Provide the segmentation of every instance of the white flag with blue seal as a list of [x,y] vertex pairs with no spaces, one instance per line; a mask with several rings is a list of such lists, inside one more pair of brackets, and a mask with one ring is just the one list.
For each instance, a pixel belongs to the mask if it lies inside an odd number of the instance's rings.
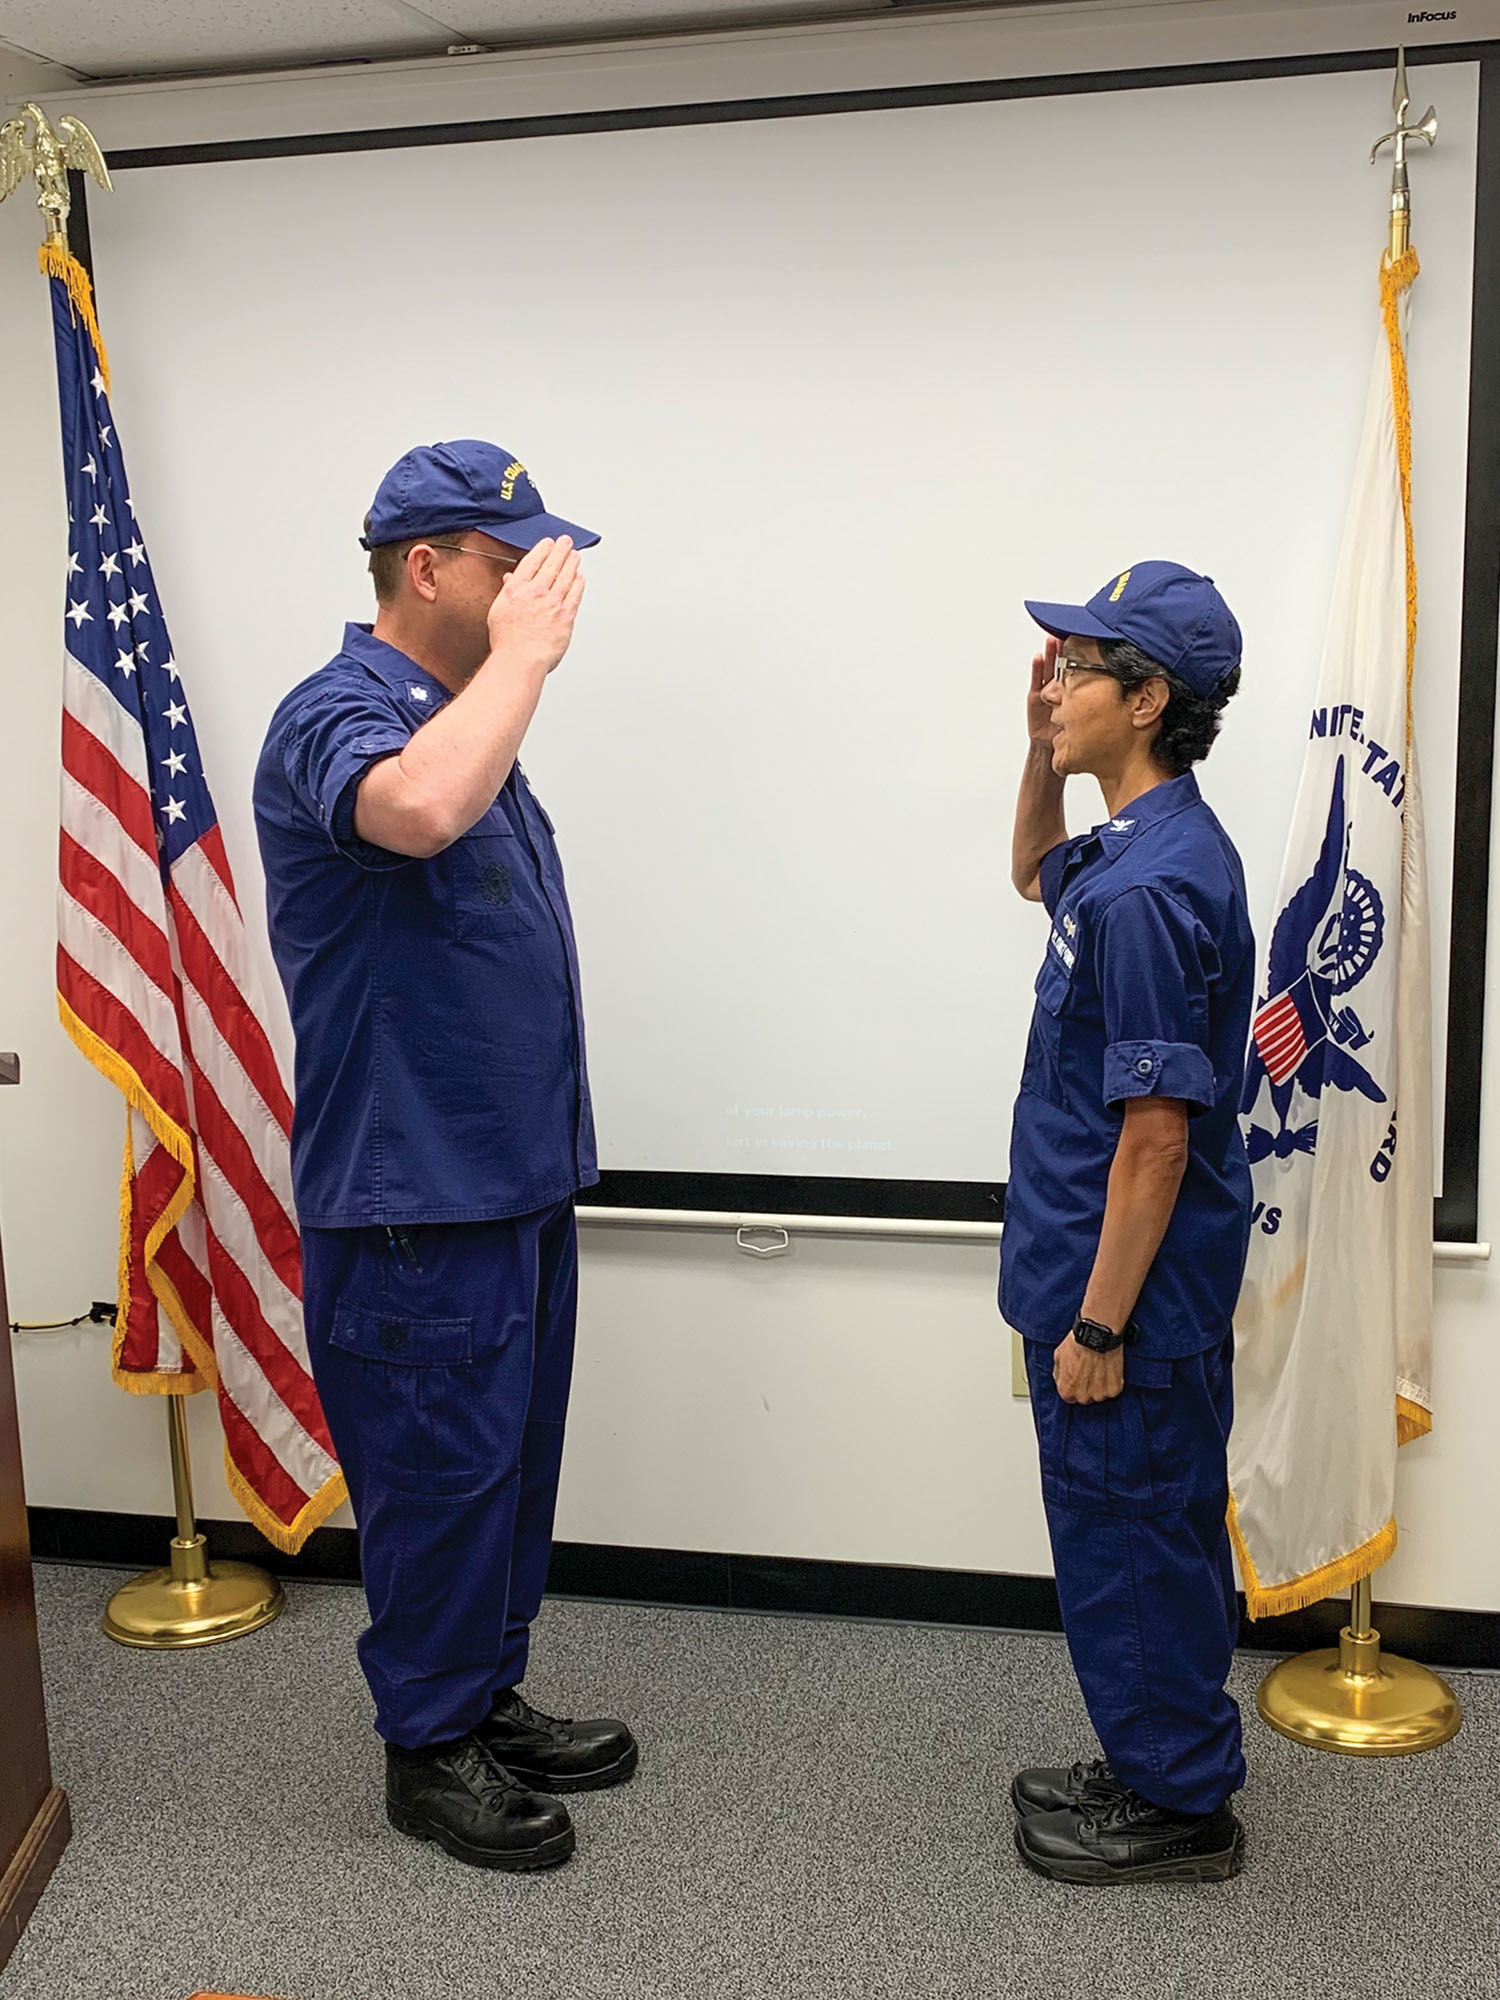
[[1424,842],[1410,695],[1416,624],[1416,578],[1410,526],[1410,428],[1404,328],[1417,257],[1411,252],[1381,269],[1383,318],[1260,1003],[1254,1016],[1242,1109],[1255,1200],[1248,1265],[1236,1319],[1236,1418],[1230,1445],[1231,1524],[1251,1617],[1285,1613],[1347,1588],[1385,1562],[1394,1548],[1397,1445],[1431,1429],[1432,1207],[1433,1169],[1430,963]]

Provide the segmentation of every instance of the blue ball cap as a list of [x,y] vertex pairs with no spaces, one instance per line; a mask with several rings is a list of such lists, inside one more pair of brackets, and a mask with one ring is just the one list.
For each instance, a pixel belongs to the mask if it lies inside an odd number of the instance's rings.
[[1129,641],[1206,700],[1221,699],[1221,682],[1242,660],[1242,636],[1237,621],[1210,578],[1168,561],[1147,561],[1119,573],[1083,606],[1026,600],[1026,609],[1039,625],[1054,636]]
[[460,440],[418,447],[406,453],[386,474],[376,492],[361,545],[367,549],[429,535],[477,529],[514,548],[528,550],[544,538],[568,535],[579,549],[597,544],[600,535],[545,511],[542,499],[523,463],[495,445],[477,440]]

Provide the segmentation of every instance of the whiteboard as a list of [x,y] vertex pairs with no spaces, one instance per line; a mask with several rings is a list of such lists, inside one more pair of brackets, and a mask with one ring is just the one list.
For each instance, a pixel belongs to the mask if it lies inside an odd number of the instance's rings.
[[[125,171],[91,213],[100,306],[137,505],[284,1050],[290,1041],[267,951],[248,793],[257,748],[278,697],[337,649],[343,620],[373,615],[356,534],[380,473],[413,442],[485,435],[525,459],[550,506],[601,531],[575,647],[551,681],[522,758],[558,829],[579,937],[601,1161],[607,1169],[1000,1181],[1044,928],[1008,887],[1009,820],[1024,747],[1023,690],[1035,638],[1022,597],[1082,598],[1129,563],[1164,556],[1213,573],[1246,633],[1245,685],[1199,778],[1243,854],[1258,934],[1271,917],[1374,341],[1388,174],[1365,163],[1389,110],[1386,77],[1367,72]],[[1423,591],[1418,716],[1430,824],[1434,938],[1449,930],[1479,71],[1456,63],[1414,73],[1413,92],[1440,101],[1442,142],[1414,168],[1421,277],[1412,312],[1416,522]],[[1075,828],[1101,816],[1097,792],[1076,780],[1068,808]]]

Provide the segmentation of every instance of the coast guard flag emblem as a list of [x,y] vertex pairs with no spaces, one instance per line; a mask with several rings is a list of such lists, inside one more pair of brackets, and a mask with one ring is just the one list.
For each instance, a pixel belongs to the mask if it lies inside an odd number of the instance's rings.
[[57,976],[61,1023],[77,1046],[128,1102],[120,1208],[119,1298],[113,1357],[115,1380],[130,1392],[186,1394],[210,1384],[217,1390],[231,1491],[274,1545],[293,1552],[344,1498],[345,1486],[310,1371],[301,1311],[300,1249],[290,1185],[290,1102],[260,1016],[240,909],[188,705],[129,491],[88,277],[62,246],[46,245],[41,260],[51,284],[70,528],[66,589]]
[[1430,1429],[1433,1183],[1430,971],[1424,843],[1410,692],[1415,640],[1416,582],[1410,530],[1410,434],[1403,331],[1416,260],[1411,252],[1381,271],[1383,319],[1260,1004],[1253,1018],[1242,1108],[1255,1200],[1248,1266],[1236,1319],[1236,1420],[1230,1444],[1231,1524],[1252,1618],[1289,1611],[1347,1588],[1385,1561],[1395,1546],[1394,1492],[1397,1445]]

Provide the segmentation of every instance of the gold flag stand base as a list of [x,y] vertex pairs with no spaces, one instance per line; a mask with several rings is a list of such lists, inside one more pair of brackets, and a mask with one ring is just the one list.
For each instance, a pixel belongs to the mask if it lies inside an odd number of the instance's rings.
[[1454,1737],[1462,1723],[1462,1710],[1455,1694],[1439,1676],[1416,1662],[1382,1654],[1379,1635],[1371,1626],[1371,1584],[1365,1577],[1352,1592],[1350,1624],[1342,1630],[1338,1647],[1310,1652],[1279,1663],[1263,1681],[1257,1695],[1257,1710],[1270,1727],[1289,1739],[1322,1750],[1356,1756],[1401,1756],[1432,1749]]
[[189,1542],[175,1537],[170,1546],[171,1566],[147,1572],[122,1586],[111,1599],[104,1618],[105,1634],[123,1645],[151,1649],[172,1649],[211,1644],[249,1633],[273,1621],[285,1606],[283,1591],[274,1577],[254,1566],[234,1561],[208,1562],[205,1537],[198,1533]]
[[236,1561],[209,1562],[205,1537],[195,1529],[183,1397],[172,1395],[167,1401],[178,1532],[170,1544],[170,1563],[126,1582],[111,1598],[103,1622],[104,1632],[119,1644],[146,1649],[178,1649],[216,1643],[250,1633],[273,1621],[286,1606],[282,1589],[276,1578],[255,1566]]

